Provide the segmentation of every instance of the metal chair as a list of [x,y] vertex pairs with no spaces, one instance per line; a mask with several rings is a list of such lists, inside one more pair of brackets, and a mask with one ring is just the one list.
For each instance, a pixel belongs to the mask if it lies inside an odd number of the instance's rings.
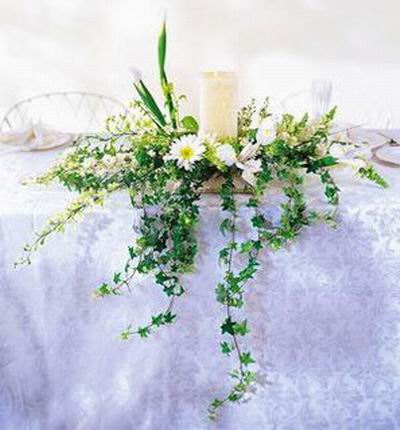
[[114,98],[95,93],[81,92],[54,92],[40,95],[28,98],[17,103],[8,110],[3,119],[0,125],[0,131],[7,131],[24,127],[34,124],[40,123],[49,128],[64,132],[75,133],[91,133],[101,131],[104,126],[104,122],[109,116],[120,113],[126,113],[127,109],[123,103]]

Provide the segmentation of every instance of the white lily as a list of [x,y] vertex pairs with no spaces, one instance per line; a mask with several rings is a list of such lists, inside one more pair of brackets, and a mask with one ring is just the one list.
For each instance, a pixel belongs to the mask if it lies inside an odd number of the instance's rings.
[[261,160],[257,159],[252,159],[243,163],[239,162],[236,163],[237,167],[239,167],[242,171],[242,178],[248,183],[253,186],[255,186],[257,181],[256,174],[257,173],[261,171]]
[[235,164],[238,168],[242,170],[242,178],[251,185],[255,187],[256,181],[256,173],[261,172],[261,160],[255,158],[258,152],[260,147],[260,143],[254,143],[248,142],[246,146],[241,151]]
[[247,142],[247,143],[244,147],[240,153],[238,157],[238,160],[243,162],[252,158],[256,155],[260,147],[260,143],[255,143]]

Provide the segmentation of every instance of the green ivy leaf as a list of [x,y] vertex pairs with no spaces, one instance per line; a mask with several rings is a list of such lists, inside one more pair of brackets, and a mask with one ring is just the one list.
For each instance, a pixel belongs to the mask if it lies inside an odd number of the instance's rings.
[[103,297],[112,293],[112,290],[107,283],[103,283],[100,287],[98,287],[96,291],[99,296]]
[[115,272],[113,276],[113,280],[114,284],[119,284],[121,281],[121,273],[119,272]]
[[153,316],[152,319],[152,325],[156,327],[159,327],[164,324],[164,317],[163,313],[161,313],[156,316]]
[[243,352],[240,356],[240,360],[243,365],[248,366],[255,363],[256,362],[252,357],[250,352]]
[[149,336],[150,332],[150,331],[149,327],[140,327],[139,326],[138,331],[139,336],[143,338],[147,338]]
[[250,332],[250,330],[247,324],[247,320],[244,320],[240,323],[235,323],[234,330],[235,334],[240,334],[238,335],[244,336]]
[[230,355],[230,354],[233,350],[233,348],[229,343],[224,341],[220,343],[221,351],[222,353],[226,355]]
[[181,121],[182,126],[188,131],[192,133],[197,134],[199,130],[199,125],[196,119],[192,116],[185,116]]
[[227,317],[224,322],[221,326],[221,330],[222,334],[229,333],[227,334],[234,335],[235,333],[235,327],[237,324],[236,322],[232,321],[231,317]]
[[164,321],[166,324],[170,324],[173,323],[177,315],[171,313],[173,312],[169,311],[164,314]]

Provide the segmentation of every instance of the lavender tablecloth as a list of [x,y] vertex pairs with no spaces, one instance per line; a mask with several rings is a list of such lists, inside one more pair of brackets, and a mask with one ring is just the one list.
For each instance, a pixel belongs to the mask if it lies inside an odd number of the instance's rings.
[[[142,278],[132,294],[100,301],[92,299],[93,288],[111,276],[114,269],[124,266],[127,245],[133,240],[131,226],[138,214],[133,214],[124,196],[117,196],[104,212],[91,212],[84,223],[70,228],[67,235],[54,237],[36,257],[32,266],[14,270],[12,266],[23,245],[51,214],[62,208],[71,196],[57,187],[46,189],[22,187],[19,178],[42,170],[52,162],[56,152],[37,153],[7,153],[0,156],[0,430],[190,430],[213,429],[236,430],[388,430],[400,428],[400,169],[377,166],[392,184],[388,191],[339,173],[339,181],[342,191],[341,226],[335,230],[320,226],[309,228],[297,243],[284,250],[264,255],[262,268],[248,295],[247,315],[253,328],[250,340],[259,368],[272,383],[260,388],[252,401],[241,406],[225,409],[216,423],[207,422],[206,410],[209,399],[225,392],[228,372],[234,363],[219,355],[219,327],[223,311],[214,299],[214,289],[220,275],[215,258],[223,240],[218,231],[220,215],[216,198],[208,195],[202,202],[202,221],[199,228],[200,250],[196,274],[187,278],[187,294],[177,303],[178,323],[146,340],[120,341],[118,335],[128,322],[143,323],[165,303],[156,286]],[[319,194],[311,183],[310,192],[318,203]]]

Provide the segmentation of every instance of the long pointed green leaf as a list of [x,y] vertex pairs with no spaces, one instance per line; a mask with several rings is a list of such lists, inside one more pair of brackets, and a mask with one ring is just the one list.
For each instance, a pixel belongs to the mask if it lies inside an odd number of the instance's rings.
[[160,125],[165,126],[166,122],[165,118],[152,95],[145,85],[141,79],[139,82],[134,84],[135,88],[139,95],[145,105],[158,121]]
[[140,92],[140,90],[135,86],[136,89],[142,101],[144,106],[142,108],[150,118],[160,130],[164,131],[164,130],[163,126],[159,123],[158,118],[153,114],[155,113],[151,112],[147,106],[147,104],[145,98],[146,98],[144,94]]
[[164,95],[170,118],[173,128],[176,129],[177,127],[176,110],[171,92],[171,86],[168,82],[167,75],[165,69],[166,58],[167,48],[167,35],[166,24],[165,19],[162,24],[160,35],[158,41],[158,58],[159,68],[161,87]]
[[167,42],[166,25],[165,20],[163,23],[158,42],[158,59],[160,72],[160,76],[162,80],[166,79],[165,67],[166,55]]

